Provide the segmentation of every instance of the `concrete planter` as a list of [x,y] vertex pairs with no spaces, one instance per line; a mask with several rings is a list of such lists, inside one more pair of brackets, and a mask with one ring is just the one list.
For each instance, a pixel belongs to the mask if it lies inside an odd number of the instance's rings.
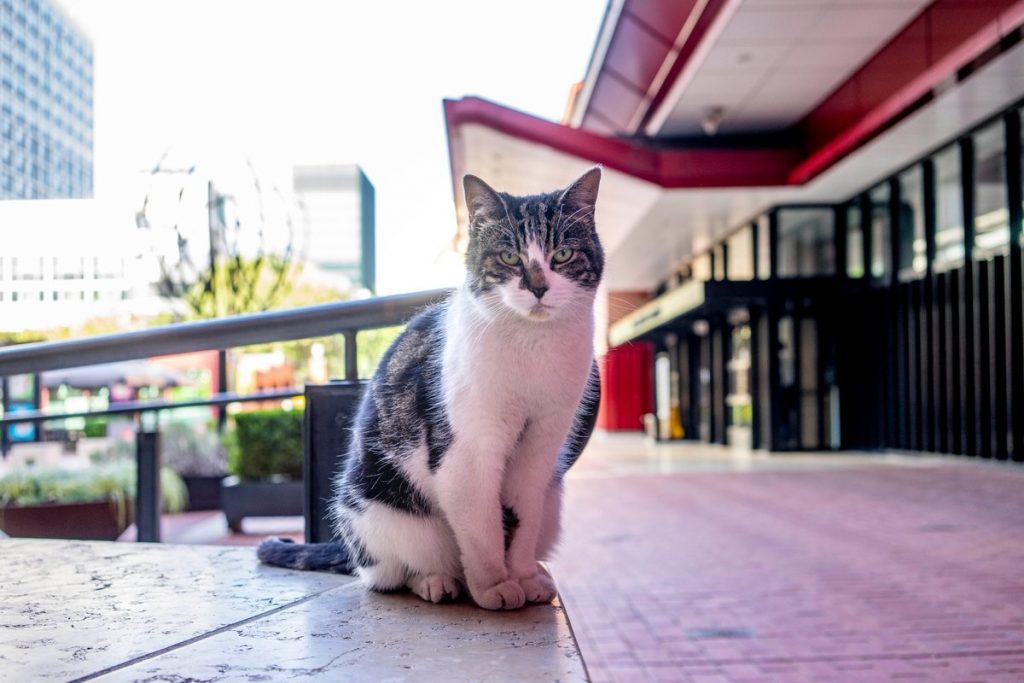
[[116,540],[134,519],[134,501],[126,500],[119,503],[110,500],[83,503],[43,503],[35,505],[0,507],[0,530],[12,537],[50,538],[84,540]]
[[280,481],[241,481],[234,475],[223,480],[222,489],[222,506],[229,528],[236,533],[241,533],[241,521],[247,517],[301,516],[303,512],[303,481],[284,480]]
[[222,483],[226,475],[203,476],[197,475],[182,475],[188,494],[188,500],[187,511],[195,511],[214,510],[221,509],[222,503]]

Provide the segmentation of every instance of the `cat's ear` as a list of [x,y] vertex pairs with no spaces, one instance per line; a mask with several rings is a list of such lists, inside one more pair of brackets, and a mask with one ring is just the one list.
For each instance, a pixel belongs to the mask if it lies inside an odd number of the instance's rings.
[[503,202],[497,192],[481,179],[473,175],[468,174],[463,177],[464,194],[470,223],[472,223],[478,218],[486,216],[497,218],[505,216],[506,210]]
[[591,209],[595,208],[602,171],[600,166],[595,166],[586,172],[564,190],[561,195],[559,201],[566,207],[574,210]]

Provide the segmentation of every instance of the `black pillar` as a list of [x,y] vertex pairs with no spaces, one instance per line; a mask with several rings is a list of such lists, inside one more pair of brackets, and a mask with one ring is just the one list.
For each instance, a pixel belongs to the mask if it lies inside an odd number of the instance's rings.
[[[227,369],[227,351],[224,349],[218,349],[218,369],[217,392],[224,393],[228,392]],[[218,432],[223,433],[225,429],[227,420],[227,409],[226,405],[221,405],[217,407],[218,425]]]
[[1009,221],[1008,293],[1009,297],[1009,355],[1010,397],[1012,434],[1009,440],[1012,458],[1016,461],[1024,461],[1024,272],[1024,256],[1022,246],[1022,224],[1024,220],[1024,211],[1022,193],[1022,170],[1021,117],[1020,110],[1015,109],[1006,115],[1006,144]]
[[[0,393],[3,393],[0,397],[0,403],[2,403],[3,413],[5,416],[9,415],[9,384],[7,376],[0,378]],[[2,425],[0,428],[0,456],[6,457],[10,449],[8,425]]]
[[305,538],[307,543],[328,542],[333,538],[334,534],[330,524],[330,507],[334,496],[333,482],[343,465],[349,446],[352,422],[366,383],[346,381],[331,381],[324,385],[306,385],[305,390],[306,404],[304,418],[304,465],[303,478],[304,498]]
[[137,542],[160,542],[160,510],[161,506],[160,483],[159,433],[155,432],[145,431],[140,422],[140,426],[136,436],[137,484],[136,493],[136,518]]
[[345,374],[345,380],[354,381],[358,379],[357,348],[357,331],[344,331]]

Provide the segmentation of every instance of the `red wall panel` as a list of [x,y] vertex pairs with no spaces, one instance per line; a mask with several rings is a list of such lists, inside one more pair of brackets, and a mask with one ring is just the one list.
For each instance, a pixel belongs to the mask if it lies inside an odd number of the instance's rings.
[[599,410],[597,426],[608,431],[643,431],[643,414],[653,412],[653,356],[651,346],[646,343],[633,343],[611,349],[598,361],[602,379],[602,396]]

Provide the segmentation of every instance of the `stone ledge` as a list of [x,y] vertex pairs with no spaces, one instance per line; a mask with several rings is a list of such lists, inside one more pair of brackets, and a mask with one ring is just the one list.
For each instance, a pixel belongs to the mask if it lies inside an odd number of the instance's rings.
[[586,680],[583,664],[564,609],[560,604],[535,606],[512,612],[487,612],[469,604],[431,605],[407,594],[385,595],[366,593],[351,577],[268,568],[256,564],[252,548],[237,548],[26,540],[0,540],[0,584],[5,586],[4,610],[0,617],[0,680],[66,680],[84,677],[110,681],[161,680],[287,680],[298,677],[315,680],[512,680],[563,681]]

